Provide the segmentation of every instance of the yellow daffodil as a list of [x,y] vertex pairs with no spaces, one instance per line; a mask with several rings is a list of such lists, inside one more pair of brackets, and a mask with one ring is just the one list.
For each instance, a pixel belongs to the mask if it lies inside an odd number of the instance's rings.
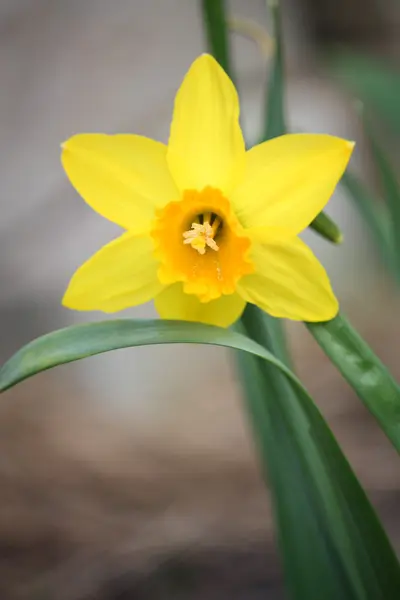
[[236,91],[228,76],[210,55],[202,55],[192,64],[176,96],[168,145],[137,135],[80,134],[63,143],[62,162],[71,183],[93,209],[127,231],[105,246],[78,269],[72,279],[63,300],[65,306],[78,310],[98,310],[111,313],[155,299],[156,308],[162,318],[187,320],[229,326],[240,316],[247,302],[255,304],[273,316],[309,321],[321,321],[333,318],[339,308],[325,271],[308,247],[297,236],[327,203],[348,163],[354,144],[333,136],[300,134],[285,135],[246,150],[239,122],[239,104]]

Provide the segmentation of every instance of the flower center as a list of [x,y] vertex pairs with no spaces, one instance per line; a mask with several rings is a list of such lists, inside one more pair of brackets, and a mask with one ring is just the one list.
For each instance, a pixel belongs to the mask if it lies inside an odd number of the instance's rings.
[[184,290],[187,294],[194,294],[203,302],[207,302],[224,294],[232,294],[235,290],[238,280],[244,275],[254,271],[252,261],[248,258],[251,243],[233,212],[229,200],[225,198],[219,190],[207,186],[202,191],[186,190],[179,201],[171,202],[157,212],[151,233],[155,246],[155,255],[160,261],[158,276],[161,282],[166,285],[182,281]]
[[219,247],[215,241],[215,236],[221,224],[220,218],[216,215],[210,213],[206,213],[203,215],[199,216],[197,221],[193,222],[190,230],[183,233],[184,239],[183,244],[189,244],[202,255],[206,253],[207,246],[213,250],[218,251]]

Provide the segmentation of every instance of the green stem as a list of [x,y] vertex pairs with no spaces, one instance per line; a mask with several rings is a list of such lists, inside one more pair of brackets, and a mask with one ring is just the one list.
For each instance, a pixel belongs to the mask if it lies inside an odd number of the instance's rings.
[[232,78],[228,36],[228,31],[225,14],[225,4],[224,0],[202,0],[202,6],[203,20],[207,37],[209,50],[223,68]]
[[284,61],[283,38],[281,28],[281,13],[279,1],[269,2],[271,18],[272,16],[274,43],[274,54],[270,69],[268,80],[266,93],[265,116],[264,140],[268,140],[286,133],[287,129],[286,124],[284,107],[285,103],[284,68]]

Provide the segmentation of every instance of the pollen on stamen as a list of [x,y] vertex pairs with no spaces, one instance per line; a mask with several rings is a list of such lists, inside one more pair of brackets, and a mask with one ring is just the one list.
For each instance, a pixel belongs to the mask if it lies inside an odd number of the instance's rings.
[[183,233],[184,240],[183,244],[189,244],[202,255],[204,255],[208,247],[215,251],[219,251],[219,247],[214,239],[215,234],[219,226],[220,221],[217,217],[214,221],[212,226],[210,223],[211,215],[207,214],[204,217],[202,224],[194,222],[192,224],[191,229]]

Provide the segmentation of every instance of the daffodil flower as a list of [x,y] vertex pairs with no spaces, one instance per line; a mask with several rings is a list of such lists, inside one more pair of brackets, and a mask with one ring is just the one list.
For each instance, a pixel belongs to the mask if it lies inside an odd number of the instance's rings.
[[177,92],[168,145],[137,135],[82,134],[74,136],[63,144],[62,163],[72,184],[89,205],[101,215],[127,231],[105,246],[80,267],[73,276],[63,300],[65,306],[79,311],[96,310],[111,313],[155,299],[155,307],[162,318],[196,321],[228,327],[240,316],[247,302],[254,304],[273,316],[306,321],[322,321],[332,319],[338,311],[338,304],[325,271],[311,251],[298,237],[327,203],[348,163],[354,144],[334,136],[301,134],[285,135],[258,145],[247,151],[239,123],[239,100],[232,81],[211,56],[204,54],[194,61]]

